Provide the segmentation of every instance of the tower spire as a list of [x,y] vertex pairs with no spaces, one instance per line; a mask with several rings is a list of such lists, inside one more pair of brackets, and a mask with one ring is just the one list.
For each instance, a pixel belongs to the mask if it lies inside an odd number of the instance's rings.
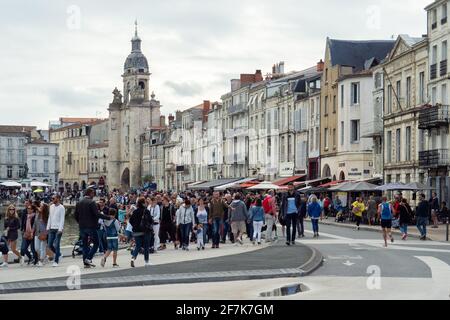
[[138,37],[137,28],[138,23],[137,22],[137,18],[135,21],[135,37]]

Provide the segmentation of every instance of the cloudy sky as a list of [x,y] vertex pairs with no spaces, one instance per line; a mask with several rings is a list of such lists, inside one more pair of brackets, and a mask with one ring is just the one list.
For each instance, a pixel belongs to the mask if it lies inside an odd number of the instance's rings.
[[147,56],[152,74],[151,87],[163,106],[161,111],[165,114],[193,106],[205,100],[216,101],[229,90],[229,80],[238,77],[240,73],[251,73],[261,68],[264,74],[270,71],[274,62],[285,61],[285,71],[301,70],[313,65],[323,57],[326,37],[341,39],[389,39],[394,35],[405,33],[416,36],[426,33],[426,14],[423,9],[432,0],[307,0],[190,0],[104,1],[0,0],[2,5],[0,16],[1,43],[0,58],[0,96],[1,124],[23,124],[47,128],[49,119],[57,119],[62,116],[91,117],[107,117],[107,106],[112,100],[112,91],[116,86],[122,91],[121,76],[125,59],[131,49],[130,40],[134,31],[134,20],[137,19],[143,52]]

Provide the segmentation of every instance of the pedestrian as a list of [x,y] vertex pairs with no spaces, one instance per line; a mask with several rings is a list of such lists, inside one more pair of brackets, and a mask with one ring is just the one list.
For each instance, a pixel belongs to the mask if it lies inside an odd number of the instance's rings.
[[201,223],[200,223],[196,225],[195,230],[196,228],[197,246],[197,250],[203,250],[205,249],[204,238],[204,225]]
[[[21,256],[28,256],[28,265],[32,264],[36,265],[38,261],[37,252],[36,254],[34,243],[34,232],[33,227],[37,214],[37,207],[34,205],[29,205],[27,208],[28,213],[27,218],[25,222],[23,237],[22,239],[23,243],[21,247]],[[31,252],[27,248],[31,248]]]
[[438,215],[440,207],[439,204],[439,200],[436,192],[434,192],[432,193],[432,197],[430,200],[431,218],[433,225],[432,224],[431,228],[438,228]]
[[300,237],[304,238],[304,220],[306,216],[307,210],[307,200],[305,196],[302,196],[301,198],[301,202],[298,214],[297,223],[297,232],[299,236]]
[[[4,233],[6,237],[7,241],[7,245],[11,250],[15,254],[19,260],[19,261],[23,266],[24,259],[20,253],[17,249],[18,232],[20,228],[20,221],[18,216],[17,211],[14,205],[8,206],[4,223]],[[28,201],[24,203],[29,203]]]
[[248,213],[247,208],[245,204],[241,199],[241,195],[237,193],[234,195],[234,199],[230,206],[231,207],[230,216],[230,222],[234,239],[242,245],[243,243],[243,234],[246,233],[246,223],[248,219]]
[[37,266],[42,267],[44,264],[46,259],[46,255],[48,236],[47,225],[49,217],[49,207],[46,203],[42,203],[40,208],[38,210],[38,214],[35,220],[34,225],[34,229],[35,239],[34,237],[35,245],[35,250],[38,255],[39,262],[38,260]]
[[325,219],[328,219],[328,217],[330,213],[331,205],[331,201],[327,194],[325,195],[323,203],[323,206]]
[[[99,246],[98,227],[99,219],[108,220],[112,219],[107,215],[100,212],[97,205],[93,199],[95,192],[91,187],[86,190],[85,197],[81,201],[77,202],[75,210],[75,219],[79,225],[80,233],[83,245],[83,263],[85,268],[90,268],[96,265],[91,262]],[[91,248],[89,240],[93,241],[93,245]]]
[[274,224],[275,226],[276,216],[276,200],[274,197],[274,191],[270,190],[263,200],[262,205],[263,208],[265,213],[265,220],[267,227],[266,231],[265,240],[267,242],[271,242],[273,241],[272,237],[273,229]]
[[233,201],[232,196],[229,192],[224,196],[224,200],[227,205],[227,209],[224,211],[223,226],[222,239],[221,243],[226,243],[227,234],[231,243],[234,243],[235,241],[231,228],[230,221],[229,222],[231,208],[230,206],[232,202]]
[[377,204],[372,195],[371,195],[367,203],[367,215],[368,223],[369,225],[373,225],[375,222],[375,217],[377,213]]
[[[295,245],[295,240],[297,224],[297,218],[301,203],[301,198],[299,193],[295,191],[293,183],[288,183],[288,190],[287,194],[284,194],[282,198],[282,202],[280,210],[280,216],[283,216],[286,223],[286,245]],[[292,234],[291,231],[291,225],[292,227]]]
[[219,192],[215,191],[211,200],[209,204],[209,222],[212,226],[212,248],[219,248],[220,238],[220,231],[222,227],[223,229],[224,223],[224,219],[225,211],[228,210],[228,205],[220,196]]
[[176,224],[180,229],[181,237],[181,244],[182,250],[189,251],[189,237],[190,233],[194,230],[193,225],[195,221],[195,214],[193,209],[191,205],[191,202],[187,197],[183,205],[181,205],[176,214],[177,217]]
[[421,235],[420,240],[426,240],[427,238],[427,232],[426,227],[428,223],[429,219],[430,206],[428,201],[426,201],[425,195],[421,194],[419,197],[420,200],[418,205],[416,209],[416,225]]
[[160,207],[157,202],[157,200],[155,197],[151,197],[150,200],[149,205],[147,208],[149,211],[152,217],[153,223],[153,239],[150,240],[150,252],[153,253],[160,247],[160,239],[159,235],[160,227]]
[[145,198],[140,197],[137,202],[137,208],[133,212],[130,219],[130,223],[133,229],[133,235],[135,242],[135,247],[132,253],[131,267],[135,268],[135,261],[141,249],[143,249],[144,257],[144,266],[150,266],[149,253],[151,237],[153,232],[153,221],[152,217],[145,204],[146,202]]
[[[106,233],[103,219],[99,218],[98,220],[97,233],[99,241],[99,247],[98,249],[100,253],[102,253],[106,252],[107,243],[106,238]],[[98,204],[98,208],[99,212],[108,217],[109,209],[106,205],[106,202],[104,198],[100,198]]]
[[444,223],[446,223],[446,222],[449,217],[449,211],[446,205],[446,202],[444,201],[443,200],[440,212],[441,216],[443,219]]
[[164,196],[162,202],[161,218],[160,227],[160,238],[161,244],[159,250],[163,250],[166,249],[166,244],[170,238],[173,243],[176,249],[175,225],[174,221],[175,219],[175,206],[170,203],[168,196]]
[[264,222],[265,216],[264,210],[262,207],[262,203],[261,199],[257,198],[256,201],[255,205],[250,208],[249,216],[249,220],[253,225],[253,239],[252,241],[254,246],[257,242],[259,246],[260,244],[261,246],[262,226],[264,225],[265,221]]
[[402,240],[406,240],[408,235],[408,226],[411,222],[412,218],[412,211],[410,207],[406,198],[402,198],[401,203],[399,210],[400,214],[399,219],[400,226],[400,230],[402,234]]
[[0,268],[4,268],[8,267],[8,255],[9,251],[8,244],[8,240],[4,235],[0,235],[0,253],[1,253],[3,258],[3,262],[0,264]]
[[365,206],[363,202],[361,197],[357,197],[356,201],[352,203],[352,212],[354,215],[356,223],[356,230],[360,230],[360,224],[362,220],[362,216],[365,209]]
[[120,230],[120,223],[117,219],[117,210],[113,208],[109,208],[109,215],[111,219],[104,222],[107,242],[107,249],[101,261],[101,266],[104,267],[107,259],[112,252],[113,254],[113,267],[120,267],[117,263],[118,242]]
[[311,219],[312,227],[314,235],[313,238],[319,237],[319,219],[322,220],[322,212],[323,212],[321,207],[316,196],[314,195],[313,195],[309,198],[310,202],[307,207],[307,214]]
[[387,201],[387,197],[384,196],[382,199],[382,203],[379,205],[378,210],[378,214],[381,224],[385,246],[385,247],[389,246],[387,244],[387,237],[389,236],[391,242],[395,242],[391,232],[393,215],[393,206],[389,203]]
[[[204,250],[204,246],[207,242],[208,222],[208,213],[209,209],[205,204],[205,200],[201,197],[198,202],[198,205],[196,215],[196,224],[202,224],[201,231],[202,240],[203,246],[200,248]],[[199,235],[198,229],[197,230],[197,239]]]

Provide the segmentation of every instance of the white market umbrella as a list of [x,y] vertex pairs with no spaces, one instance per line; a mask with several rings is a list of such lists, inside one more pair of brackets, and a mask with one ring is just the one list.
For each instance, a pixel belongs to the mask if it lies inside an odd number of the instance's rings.
[[394,182],[396,183],[390,183],[380,186],[377,187],[376,190],[381,191],[387,191],[404,190],[413,190],[409,188],[404,183],[398,182]]
[[22,186],[21,184],[15,181],[6,181],[1,183],[0,182],[0,186],[2,186],[10,188],[21,188]]
[[269,181],[263,181],[265,182],[261,182],[261,183],[251,187],[247,188],[247,190],[269,190],[271,189],[276,190],[280,189],[280,186],[276,185]]
[[431,187],[421,183],[417,182],[413,182],[405,185],[405,188],[409,188],[404,190],[418,191],[435,190],[437,189],[435,187]]
[[331,188],[329,188],[329,191],[354,192],[373,191],[379,186],[365,182],[347,182]]
[[30,184],[31,187],[51,187],[51,186],[45,183],[38,181],[32,181]]

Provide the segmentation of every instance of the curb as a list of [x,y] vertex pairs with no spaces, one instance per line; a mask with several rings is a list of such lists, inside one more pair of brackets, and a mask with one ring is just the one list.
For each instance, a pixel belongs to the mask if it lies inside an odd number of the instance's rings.
[[[309,246],[301,245],[311,250],[312,254],[308,261],[297,268],[287,268],[260,270],[208,272],[192,273],[162,274],[130,276],[126,276],[110,278],[99,278],[81,279],[79,288],[76,290],[110,288],[175,284],[182,284],[231,281],[254,280],[281,278],[294,278],[306,276],[310,274],[320,267],[323,263],[323,256],[318,250]],[[69,278],[64,280],[40,281],[29,281],[0,284],[0,294],[29,293],[57,291],[71,291],[67,284],[71,285]]]

